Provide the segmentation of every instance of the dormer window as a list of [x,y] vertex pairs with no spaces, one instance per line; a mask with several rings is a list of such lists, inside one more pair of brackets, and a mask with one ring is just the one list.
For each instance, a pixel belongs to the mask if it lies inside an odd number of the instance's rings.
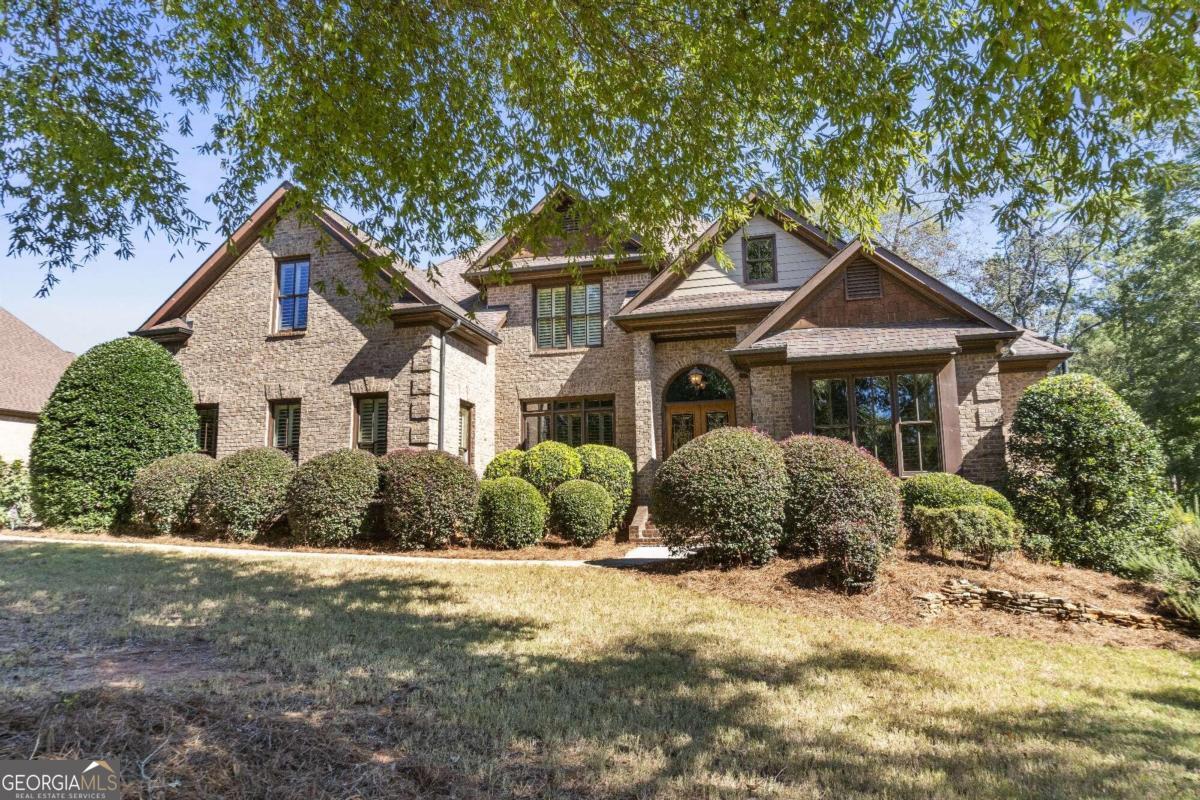
[[307,317],[310,264],[308,258],[299,258],[279,262],[277,280],[277,299],[276,330],[280,332],[301,331],[307,328]]
[[744,282],[748,284],[757,283],[772,283],[777,281],[776,241],[775,236],[771,235],[753,236],[745,239],[744,258]]

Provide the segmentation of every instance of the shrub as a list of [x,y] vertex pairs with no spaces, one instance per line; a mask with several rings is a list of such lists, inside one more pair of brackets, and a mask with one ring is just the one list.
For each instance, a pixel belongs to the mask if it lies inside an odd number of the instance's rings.
[[536,487],[547,498],[560,483],[580,478],[582,471],[582,460],[575,450],[566,444],[550,441],[537,444],[523,455],[521,466],[521,477]]
[[219,460],[215,468],[202,477],[196,492],[196,506],[201,527],[207,533],[243,541],[250,541],[267,532],[286,510],[287,487],[296,468],[291,458],[278,449],[263,447],[240,451]]
[[624,520],[631,506],[634,471],[634,464],[628,455],[620,449],[603,445],[584,445],[576,449],[582,463],[581,478],[599,484],[607,490],[613,501],[612,519],[610,527],[617,528]]
[[599,484],[588,480],[578,479],[561,484],[551,495],[550,504],[551,527],[561,536],[574,544],[585,547],[594,545],[609,530],[613,514],[613,500],[607,490]]
[[1019,535],[1018,526],[1013,518],[991,506],[975,504],[935,508],[919,506],[911,510],[915,528],[919,531],[921,541],[940,547],[944,557],[947,550],[956,550],[982,560],[989,568],[995,556],[1009,552],[1017,547]]
[[548,508],[542,496],[533,485],[519,477],[508,476],[492,480],[484,480],[480,485],[476,538],[483,545],[498,549],[517,549],[538,543],[543,539]]
[[666,544],[676,552],[693,550],[699,558],[721,564],[762,564],[772,559],[782,531],[783,508],[787,492],[787,478],[782,455],[776,443],[763,434],[744,428],[722,428],[699,437],[678,448],[658,469],[653,496],[653,516]]
[[946,473],[926,473],[903,480],[900,487],[903,503],[903,515],[905,526],[908,531],[910,543],[918,547],[928,543],[919,539],[912,510],[919,506],[930,508],[944,508],[966,505],[984,505],[994,508],[1010,517],[1015,517],[1015,512],[1010,502],[998,491],[988,486],[973,483],[957,475]]
[[137,471],[131,487],[132,517],[134,522],[160,534],[181,532],[195,521],[195,495],[201,480],[216,467],[217,462],[207,455],[198,453],[183,453],[156,460]]
[[1081,373],[1046,378],[1025,391],[1015,411],[1010,442],[1009,486],[1019,518],[1030,533],[1048,538],[1050,553],[1056,559],[1114,572],[1140,551],[1161,548],[1169,539],[1168,515],[1162,488],[1163,455],[1154,436],[1133,410],[1099,379]]
[[338,545],[343,544],[366,532],[373,502],[379,490],[380,474],[378,459],[367,451],[355,449],[343,449],[317,456],[299,467],[289,484],[287,498],[288,521],[292,533],[303,542],[318,545]]
[[518,449],[512,449],[497,454],[487,466],[483,474],[484,479],[492,480],[502,477],[516,476],[520,477],[525,452]]
[[79,528],[105,528],[128,518],[131,483],[137,470],[161,457],[194,451],[197,422],[192,395],[176,362],[164,348],[143,338],[129,337],[97,345],[75,360],[64,373],[41,414],[32,442],[30,465],[34,511],[46,525]]
[[866,590],[875,582],[879,567],[895,542],[882,538],[878,527],[848,519],[841,519],[834,522],[825,529],[821,537],[820,552],[827,566],[831,580],[848,593],[852,593]]
[[31,502],[29,473],[22,461],[18,459],[7,463],[0,458],[0,530],[6,527],[27,526],[34,522]]
[[466,536],[473,525],[478,500],[479,482],[473,470],[461,459],[441,451],[410,449],[395,451],[380,459],[381,487],[380,494],[387,533],[401,549],[436,549],[448,547],[455,536]]
[[1200,528],[1193,519],[1178,520],[1173,532],[1172,541],[1162,550],[1137,553],[1125,566],[1124,573],[1141,580],[1151,581],[1161,586],[1165,595],[1160,604],[1169,612],[1200,627]]

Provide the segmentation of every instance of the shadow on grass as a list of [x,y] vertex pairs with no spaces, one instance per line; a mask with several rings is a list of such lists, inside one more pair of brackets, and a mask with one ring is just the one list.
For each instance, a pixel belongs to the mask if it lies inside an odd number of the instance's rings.
[[[548,625],[499,600],[481,612],[472,580],[439,580],[410,569],[383,575],[313,573],[255,562],[37,545],[0,549],[0,611],[15,615],[15,628],[48,649],[74,641],[59,625],[93,627],[94,646],[210,638],[230,672],[230,681],[153,691],[109,686],[61,697],[49,686],[11,702],[0,698],[0,755],[115,755],[142,796],[189,797],[686,797],[801,796],[824,797],[1183,797],[1195,788],[1197,720],[1184,724],[1091,701],[1068,707],[995,711],[960,689],[961,680],[924,665],[921,654],[886,651],[875,641],[769,657],[697,629],[621,630],[595,649],[577,651],[541,641]],[[1194,711],[1194,692],[1183,686],[1130,699]],[[237,675],[253,668],[271,676],[267,686],[239,686]],[[960,702],[923,705],[921,694],[961,694]],[[515,580],[538,581],[536,573],[505,573]],[[22,602],[37,595],[37,611]]]

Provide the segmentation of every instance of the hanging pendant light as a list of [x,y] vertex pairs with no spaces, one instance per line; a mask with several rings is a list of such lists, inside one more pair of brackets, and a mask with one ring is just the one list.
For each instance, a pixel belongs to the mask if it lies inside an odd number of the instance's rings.
[[693,388],[699,391],[705,388],[706,381],[704,372],[698,367],[693,367],[688,373],[687,377],[690,384]]

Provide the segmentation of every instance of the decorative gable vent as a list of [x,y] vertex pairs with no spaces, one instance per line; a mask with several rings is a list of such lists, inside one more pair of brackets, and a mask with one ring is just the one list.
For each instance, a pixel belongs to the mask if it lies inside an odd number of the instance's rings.
[[882,296],[882,288],[880,271],[878,266],[869,262],[860,262],[847,267],[845,273],[845,295],[847,300],[855,300],[877,298]]
[[581,223],[579,210],[572,204],[563,211],[562,218],[562,228],[564,232],[571,233],[579,232]]

